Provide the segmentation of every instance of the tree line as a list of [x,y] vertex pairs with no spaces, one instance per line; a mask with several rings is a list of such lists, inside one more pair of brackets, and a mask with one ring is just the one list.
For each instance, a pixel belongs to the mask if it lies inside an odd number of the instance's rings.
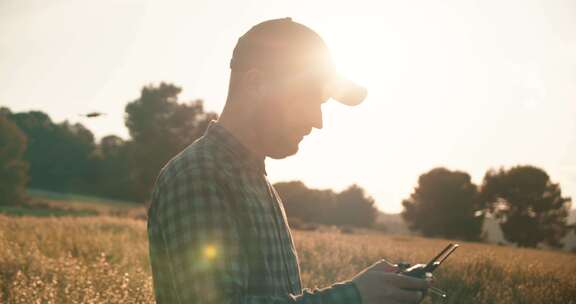
[[342,191],[337,193],[330,189],[326,189],[322,190],[309,188],[300,181],[293,181],[289,182],[280,182],[273,185],[279,194],[283,202],[288,219],[293,223],[297,221],[307,223],[368,228],[373,226],[376,220],[378,213],[374,199],[366,194],[365,190],[359,186],[354,184]]
[[[181,88],[171,84],[161,83],[143,87],[139,98],[128,103],[125,108],[125,124],[130,134],[130,139],[125,140],[115,135],[104,136],[97,144],[92,132],[79,123],[72,124],[67,121],[55,124],[45,112],[35,111],[13,113],[7,107],[0,108],[4,132],[15,133],[4,138],[13,146],[17,146],[22,161],[27,164],[29,178],[24,178],[27,182],[28,187],[61,192],[69,192],[96,195],[115,199],[142,202],[148,199],[156,174],[167,161],[186,146],[202,135],[210,120],[218,118],[215,113],[204,111],[202,99],[179,103],[178,98]],[[6,174],[1,180],[10,178]],[[5,204],[16,200],[7,200]]]
[[[131,138],[125,140],[115,135],[109,135],[96,142],[91,131],[79,123],[55,122],[42,111],[14,112],[5,107],[0,107],[0,204],[15,204],[26,201],[25,191],[26,187],[62,192],[80,193],[117,199],[144,202],[148,199],[155,177],[163,165],[172,157],[202,135],[210,121],[218,118],[216,113],[205,111],[202,100],[179,102],[180,87],[166,83],[144,86],[139,97],[125,105],[125,123]],[[561,246],[561,238],[574,228],[567,223],[571,200],[562,196],[559,184],[553,182],[543,169],[528,165],[509,168],[489,169],[480,185],[474,185],[468,173],[440,168],[433,169],[421,175],[412,194],[402,202],[404,208],[402,217],[411,230],[425,236],[478,241],[483,239],[482,224],[486,216],[497,218],[506,240],[524,247],[535,247],[541,244]],[[378,213],[375,201],[357,184],[338,193],[328,189],[322,190],[309,188],[299,181],[276,183],[275,187],[282,198],[289,220],[317,224],[363,227],[370,227],[375,224]]]
[[470,174],[460,171],[452,171],[442,167],[433,169],[421,175],[418,180],[418,184],[410,196],[402,202],[404,209],[401,215],[411,230],[429,237],[439,237],[475,241],[484,239],[482,228],[485,217],[489,216],[496,219],[506,240],[521,247],[536,247],[541,244],[553,247],[563,247],[561,239],[570,232],[576,230],[576,226],[567,223],[571,205],[571,199],[562,195],[559,184],[552,182],[549,176],[543,169],[529,165],[520,165],[509,168],[491,169],[485,173],[481,186],[471,182]]

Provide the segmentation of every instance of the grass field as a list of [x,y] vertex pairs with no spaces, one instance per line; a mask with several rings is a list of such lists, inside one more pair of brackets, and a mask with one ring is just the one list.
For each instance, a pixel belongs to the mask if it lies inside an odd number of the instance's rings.
[[29,189],[27,193],[31,199],[27,204],[16,206],[0,206],[0,214],[4,214],[14,216],[24,216],[28,215],[41,217],[52,216],[86,216],[103,215],[143,219],[145,219],[145,207],[141,204],[131,202],[107,199],[90,196],[74,194],[67,194],[35,189]]
[[[90,202],[73,202],[78,199],[51,198],[48,207],[69,210],[93,210],[97,216],[56,216],[41,217],[25,215],[17,216],[0,215],[0,303],[153,303],[152,284],[149,267],[146,222],[130,215],[142,213],[142,206],[130,211],[129,205],[119,207],[96,203],[90,208]],[[447,303],[543,303],[576,304],[576,255],[563,252],[523,249],[475,243],[461,243],[462,247],[436,272],[437,286],[450,294]],[[344,235],[336,230],[327,229],[322,231],[293,231],[300,260],[303,280],[306,287],[323,287],[340,280],[348,279],[365,267],[383,257],[392,261],[425,262],[447,244],[448,240],[428,239],[409,236],[388,235],[367,231]],[[424,303],[443,303],[429,297]],[[66,200],[72,201],[70,209],[66,209]]]

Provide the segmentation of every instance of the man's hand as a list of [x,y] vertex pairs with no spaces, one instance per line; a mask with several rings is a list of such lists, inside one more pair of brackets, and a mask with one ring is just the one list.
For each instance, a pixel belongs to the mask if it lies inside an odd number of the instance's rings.
[[363,304],[393,304],[418,303],[423,296],[423,292],[430,286],[430,281],[422,279],[411,277],[397,273],[400,269],[395,265],[390,263],[385,260],[381,260],[365,269],[355,276],[352,280],[359,290]]

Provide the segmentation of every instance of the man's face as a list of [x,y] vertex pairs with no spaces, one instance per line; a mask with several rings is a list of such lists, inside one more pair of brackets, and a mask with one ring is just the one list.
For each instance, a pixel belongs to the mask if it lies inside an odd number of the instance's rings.
[[321,106],[327,99],[324,94],[325,82],[324,78],[318,76],[302,75],[289,76],[278,79],[270,80],[255,117],[256,132],[260,143],[260,148],[269,158],[280,159],[297,153],[299,144],[303,138],[311,132],[312,128],[322,128],[322,115]]

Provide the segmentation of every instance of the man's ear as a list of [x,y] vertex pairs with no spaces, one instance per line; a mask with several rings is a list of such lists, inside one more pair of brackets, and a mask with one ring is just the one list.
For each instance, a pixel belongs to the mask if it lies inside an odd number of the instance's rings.
[[243,89],[247,94],[253,98],[260,99],[266,97],[268,94],[267,86],[265,85],[264,80],[263,74],[260,70],[256,69],[251,69],[246,71],[244,75],[242,83]]

